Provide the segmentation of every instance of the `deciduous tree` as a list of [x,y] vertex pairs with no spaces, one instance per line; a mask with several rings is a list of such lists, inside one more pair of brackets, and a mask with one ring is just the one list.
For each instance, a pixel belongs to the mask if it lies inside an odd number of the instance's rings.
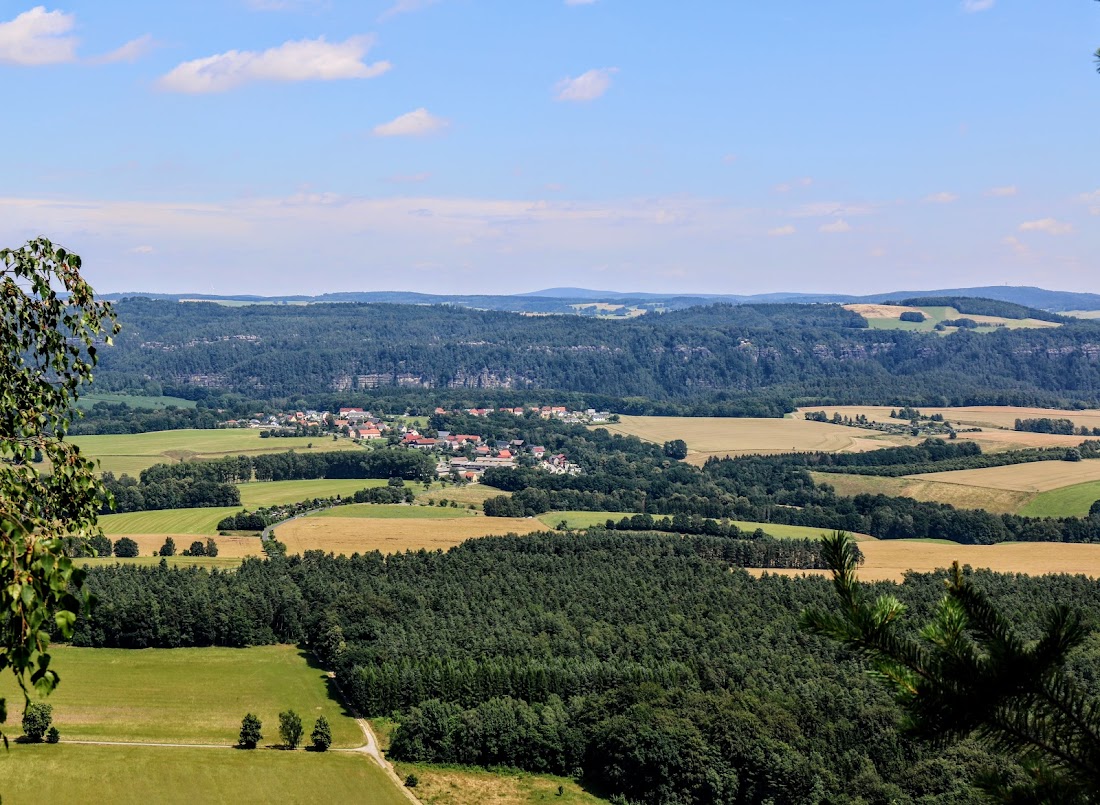
[[325,751],[331,746],[332,740],[330,725],[326,718],[322,715],[316,720],[314,728],[311,734],[311,740],[313,747],[316,751]]
[[303,725],[300,717],[293,709],[279,713],[279,731],[284,747],[288,749],[296,749],[300,742],[303,732]]
[[[51,623],[61,637],[71,637],[73,624],[85,603],[80,591],[85,573],[66,554],[66,538],[82,544],[97,533],[96,516],[103,493],[92,466],[75,445],[65,439],[80,387],[91,380],[99,345],[119,331],[109,304],[96,301],[93,290],[80,275],[81,259],[41,237],[18,249],[0,249],[0,587],[0,671],[12,668],[26,697],[28,681],[41,694],[48,694],[58,683],[48,650]],[[31,462],[39,456],[49,462],[49,473],[41,473]],[[0,699],[0,724],[7,718],[4,702]]]
[[261,730],[262,728],[262,721],[255,715],[249,712],[242,720],[239,736],[239,746],[246,749],[255,749],[257,745],[263,738]]

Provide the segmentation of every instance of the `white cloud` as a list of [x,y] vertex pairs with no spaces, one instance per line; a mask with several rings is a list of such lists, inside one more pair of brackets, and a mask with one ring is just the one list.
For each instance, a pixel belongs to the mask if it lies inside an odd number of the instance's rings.
[[398,0],[395,4],[381,14],[379,20],[384,21],[398,15],[418,11],[439,2],[439,0]]
[[793,225],[786,225],[770,229],[767,234],[770,236],[775,237],[787,236],[795,234],[797,230]]
[[127,251],[132,254],[151,254],[155,251],[153,247],[149,245],[140,245],[132,248]]
[[737,155],[730,153],[722,156],[722,163],[726,165],[730,165],[735,163],[738,159]]
[[1009,185],[990,188],[985,194],[989,196],[1000,197],[1008,197],[1017,195],[1019,189],[1014,185]]
[[373,44],[371,36],[356,36],[341,42],[328,42],[322,37],[311,40],[290,41],[264,51],[231,51],[181,63],[159,80],[159,86],[164,90],[187,93],[201,93],[222,92],[254,81],[274,81],[291,82],[313,80],[332,80],[373,78],[386,72],[392,67],[387,60],[368,64],[362,60]]
[[612,75],[618,72],[618,68],[613,68],[592,69],[575,78],[564,78],[554,86],[555,98],[560,101],[581,102],[592,101],[602,96],[610,88]]
[[1079,200],[1089,206],[1090,213],[1094,215],[1100,215],[1100,190],[1097,190],[1090,193],[1084,193],[1079,196]]
[[598,0],[564,0],[566,6],[574,6],[589,5],[593,4]]
[[1052,218],[1045,218],[1021,223],[1019,227],[1020,231],[1032,231],[1043,232],[1052,235],[1060,235],[1067,234],[1073,231],[1072,225]]
[[92,63],[103,64],[126,62],[131,63],[136,61],[148,54],[158,45],[151,34],[146,34],[126,43],[113,51],[91,59]]
[[785,182],[777,185],[773,188],[775,192],[782,193],[786,193],[798,187],[808,187],[812,185],[813,181],[812,177],[802,177],[798,179],[790,182]]
[[985,11],[993,8],[995,4],[996,0],[963,0],[963,9],[968,13],[973,13]]
[[950,192],[945,191],[937,193],[924,197],[925,202],[929,203],[946,204],[951,203],[957,200],[959,196]]
[[75,24],[75,15],[57,11],[48,11],[41,5],[16,16],[13,20],[0,23],[0,61],[31,66],[70,62],[75,60],[77,39],[69,34]]
[[422,107],[413,111],[400,116],[389,122],[376,126],[373,130],[374,135],[381,137],[404,136],[422,136],[442,130],[449,125],[449,121],[431,114]]
[[835,233],[845,233],[851,231],[851,227],[844,219],[838,219],[828,224],[825,224],[819,227],[819,232],[832,234]]

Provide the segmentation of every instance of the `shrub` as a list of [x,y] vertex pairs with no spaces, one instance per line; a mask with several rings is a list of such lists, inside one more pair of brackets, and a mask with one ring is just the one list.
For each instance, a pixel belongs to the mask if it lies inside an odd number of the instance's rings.
[[261,731],[262,723],[258,717],[251,713],[249,713],[243,718],[239,738],[239,746],[248,749],[255,749],[257,745],[263,738]]
[[924,313],[919,311],[905,311],[900,314],[900,321],[915,323],[920,323],[926,320]]
[[206,552],[204,544],[200,540],[196,540],[191,543],[189,548],[185,553],[188,555],[196,557],[205,556]]
[[46,734],[46,742],[50,744],[57,744],[60,739],[60,734],[56,726],[51,726]]
[[311,743],[316,751],[325,751],[331,746],[332,740],[330,726],[326,718],[323,715],[318,717],[311,735]]
[[417,787],[419,781],[417,775],[410,773],[405,779],[404,783],[405,787],[412,788]]
[[114,556],[121,558],[132,558],[139,556],[139,549],[137,543],[132,539],[127,537],[123,537],[114,542]]
[[279,733],[285,748],[290,749],[296,749],[300,742],[303,732],[302,722],[300,716],[292,710],[279,713]]
[[52,705],[38,702],[29,702],[26,707],[22,721],[23,733],[30,742],[41,742],[52,722]]

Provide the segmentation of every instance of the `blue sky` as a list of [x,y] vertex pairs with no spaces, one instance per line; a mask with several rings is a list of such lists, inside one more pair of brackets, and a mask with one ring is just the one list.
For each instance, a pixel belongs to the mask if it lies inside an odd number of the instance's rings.
[[6,108],[0,242],[10,246],[42,233],[80,253],[97,290],[270,294],[403,289],[445,293],[510,293],[562,285],[673,292],[874,291],[1011,283],[1100,292],[1100,80],[1090,55],[1100,44],[1100,4],[1083,0],[1044,4],[1022,0],[789,0],[195,0],[190,3],[65,0],[61,6],[0,2],[0,84]]

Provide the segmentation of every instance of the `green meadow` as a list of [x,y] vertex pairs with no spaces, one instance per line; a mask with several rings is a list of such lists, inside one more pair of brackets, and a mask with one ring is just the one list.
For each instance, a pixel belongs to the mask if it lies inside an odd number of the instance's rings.
[[273,481],[238,484],[241,495],[242,506],[250,510],[262,506],[295,503],[311,499],[337,496],[348,497],[363,489],[387,485],[386,479],[317,479],[311,480]]
[[[62,681],[46,701],[53,706],[54,723],[64,739],[103,741],[231,745],[237,742],[242,716],[251,711],[263,721],[264,744],[278,743],[278,713],[289,708],[299,713],[309,733],[317,716],[324,714],[331,724],[334,747],[356,747],[363,743],[361,730],[336,698],[324,670],[311,666],[298,647],[284,645],[241,648],[117,649],[52,646],[52,664]],[[0,677],[0,694],[8,700],[8,728],[18,734],[23,708],[22,696],[10,672]]]
[[101,515],[98,519],[104,533],[110,536],[133,534],[180,534],[217,535],[217,524],[228,515],[240,511],[240,507],[210,507],[200,508],[172,509]]
[[110,471],[118,475],[125,473],[135,476],[153,464],[193,459],[214,458],[230,455],[286,452],[290,450],[305,451],[313,450],[322,451],[363,449],[346,439],[334,441],[330,438],[312,437],[262,438],[258,429],[185,429],[135,434],[80,436],[72,437],[71,441],[80,447],[83,454],[99,461],[101,471]]
[[[582,529],[604,525],[609,518],[617,522],[624,517],[631,517],[634,513],[587,511],[560,511],[542,514],[537,518],[549,527],[554,528],[563,521],[567,522],[567,527],[573,529]],[[753,532],[759,528],[775,538],[819,539],[825,530],[811,527],[742,521],[729,521],[743,531]]]
[[312,517],[391,519],[452,519],[465,516],[474,516],[469,510],[420,505],[388,504],[352,504],[329,509],[316,513]]
[[1087,515],[1093,503],[1100,499],[1100,481],[1089,481],[1039,493],[1019,511],[1021,515],[1036,517],[1082,517]]
[[5,805],[22,805],[26,803],[111,803],[115,805],[144,805],[148,803],[215,803],[274,802],[297,803],[334,802],[373,805],[409,805],[405,795],[368,756],[353,752],[243,751],[233,749],[87,745],[65,744],[64,739],[60,745],[12,745],[9,752],[0,752],[0,789]]
[[78,402],[78,408],[87,409],[101,402],[113,404],[123,403],[134,409],[162,410],[170,406],[181,408],[195,408],[196,402],[179,397],[163,396],[145,396],[102,392],[100,393],[90,393],[82,395]]

